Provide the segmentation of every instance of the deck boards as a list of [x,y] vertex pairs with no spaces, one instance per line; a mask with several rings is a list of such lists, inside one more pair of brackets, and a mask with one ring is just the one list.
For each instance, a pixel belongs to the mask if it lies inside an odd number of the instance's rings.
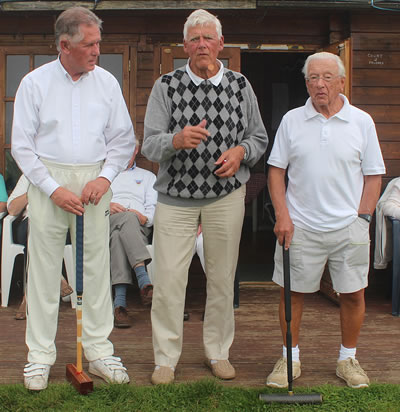
[[[236,335],[230,358],[237,371],[237,379],[223,384],[240,386],[263,387],[265,379],[281,352],[281,339],[277,314],[279,295],[277,287],[270,283],[251,285],[242,285],[240,293],[240,307],[235,310],[236,322]],[[303,386],[324,384],[345,385],[335,375],[335,366],[340,344],[339,307],[318,293],[306,296],[300,345],[302,366],[302,375],[294,384]],[[400,383],[400,318],[391,316],[391,303],[379,289],[367,294],[367,311],[358,346],[357,357],[373,382],[386,383]],[[122,358],[131,378],[132,384],[148,385],[153,368],[153,358],[149,309],[142,307],[138,302],[137,291],[131,289],[129,299],[130,313],[134,325],[129,329],[114,329],[110,337],[115,347],[115,353]],[[212,375],[203,364],[202,329],[202,315],[204,304],[204,289],[201,281],[188,288],[187,305],[191,317],[184,325],[184,339],[183,352],[176,373],[176,382],[194,381]],[[25,322],[13,320],[18,301],[15,297],[8,308],[0,308],[0,384],[11,383],[22,383],[22,372],[26,359],[27,350],[24,342]],[[75,362],[75,314],[68,303],[60,302],[59,326],[56,342],[58,353],[57,360],[51,371],[50,382],[65,382],[65,364]],[[95,384],[102,381],[94,378]]]

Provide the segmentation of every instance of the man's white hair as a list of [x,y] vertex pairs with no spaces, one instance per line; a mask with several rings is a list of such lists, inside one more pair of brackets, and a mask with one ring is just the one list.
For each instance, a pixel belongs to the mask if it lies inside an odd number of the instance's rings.
[[308,69],[309,63],[315,60],[322,60],[327,59],[332,60],[336,62],[338,66],[338,74],[341,78],[346,76],[345,69],[344,65],[341,59],[338,55],[328,52],[318,52],[307,57],[307,58],[303,67],[302,72],[307,79],[308,75]]
[[222,27],[221,23],[218,18],[214,15],[202,9],[198,9],[191,13],[188,17],[184,25],[183,34],[185,40],[187,40],[188,29],[192,27],[198,26],[215,25],[219,40],[222,36]]

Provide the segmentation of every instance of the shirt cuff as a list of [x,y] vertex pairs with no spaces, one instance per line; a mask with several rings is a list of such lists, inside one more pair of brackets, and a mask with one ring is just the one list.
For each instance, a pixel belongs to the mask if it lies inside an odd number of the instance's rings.
[[49,197],[51,197],[51,196],[55,190],[59,188],[60,186],[53,178],[49,177],[41,184],[39,188]]
[[99,175],[99,177],[102,177],[107,179],[110,183],[110,185],[118,174],[118,171],[116,171],[113,169],[109,167],[107,168],[108,167],[104,168],[103,169]]

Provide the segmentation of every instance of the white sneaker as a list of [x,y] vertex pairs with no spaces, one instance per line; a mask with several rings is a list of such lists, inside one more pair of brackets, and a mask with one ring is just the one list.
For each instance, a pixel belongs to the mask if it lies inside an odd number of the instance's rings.
[[44,364],[33,363],[29,363],[25,365],[24,372],[24,386],[29,390],[39,391],[47,388],[50,369],[50,365]]
[[[287,358],[281,357],[276,363],[273,370],[267,378],[266,385],[270,387],[277,388],[287,388],[288,386],[287,362]],[[293,380],[297,379],[301,374],[301,361],[292,361],[292,370]]]
[[100,377],[109,383],[116,383],[120,384],[125,383],[129,383],[130,380],[125,368],[122,363],[120,357],[108,356],[96,360],[89,363],[89,373]]
[[360,365],[357,360],[349,357],[345,360],[337,362],[336,375],[346,381],[347,385],[352,388],[361,388],[369,386],[369,379],[367,375]]

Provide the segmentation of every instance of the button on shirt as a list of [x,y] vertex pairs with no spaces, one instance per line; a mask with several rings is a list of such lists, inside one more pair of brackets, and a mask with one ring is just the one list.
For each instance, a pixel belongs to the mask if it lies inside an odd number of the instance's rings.
[[92,164],[105,161],[100,176],[105,177],[111,182],[120,171],[125,169],[132,155],[134,147],[134,133],[132,123],[118,83],[112,74],[97,66],[94,70],[84,74],[75,82],[63,67],[59,59],[35,69],[23,78],[16,94],[14,106],[14,117],[12,131],[12,155],[27,178],[49,196],[60,186],[51,176],[39,158],[43,158],[58,163],[75,165],[84,164]]
[[153,225],[153,221],[157,199],[157,192],[153,187],[157,177],[151,172],[142,168],[134,167],[120,173],[115,179],[111,185],[111,189],[113,193],[112,202],[120,204],[127,209],[135,209],[148,218],[145,226],[149,227]]

